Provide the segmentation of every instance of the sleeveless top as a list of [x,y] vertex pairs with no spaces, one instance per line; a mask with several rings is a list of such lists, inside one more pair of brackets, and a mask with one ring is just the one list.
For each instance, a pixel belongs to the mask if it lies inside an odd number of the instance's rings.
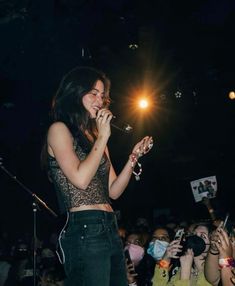
[[[50,176],[57,191],[59,192],[58,197],[62,198],[63,202],[59,202],[59,204],[64,203],[65,207],[67,210],[71,208],[85,205],[89,205],[110,203],[109,194],[109,189],[108,182],[109,176],[110,162],[104,153],[97,171],[95,175],[86,189],[81,189],[75,186],[69,181],[60,168],[55,158],[48,154],[48,164]],[[81,143],[79,146],[78,140],[74,137],[74,149],[80,161],[84,161],[87,155],[86,148],[82,148]]]

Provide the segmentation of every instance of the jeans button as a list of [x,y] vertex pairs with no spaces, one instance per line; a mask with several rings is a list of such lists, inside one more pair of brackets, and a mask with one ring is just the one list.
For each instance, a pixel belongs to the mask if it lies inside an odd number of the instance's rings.
[[87,228],[87,225],[85,223],[84,228]]

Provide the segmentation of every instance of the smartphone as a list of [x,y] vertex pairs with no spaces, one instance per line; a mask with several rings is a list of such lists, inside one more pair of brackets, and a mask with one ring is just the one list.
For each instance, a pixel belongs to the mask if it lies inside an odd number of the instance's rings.
[[[133,264],[131,259],[130,254],[127,248],[124,252],[125,257],[127,260],[127,265]],[[136,274],[136,273],[133,269],[132,271],[131,269],[130,274]]]
[[127,262],[128,264],[132,263],[128,249],[127,248],[124,252],[126,260],[127,258]]
[[175,240],[180,240],[181,241],[183,237],[185,232],[184,233],[184,228],[180,229],[176,232],[174,239]]
[[222,225],[222,228],[225,229],[228,221],[229,215],[229,213],[227,213]]
[[[182,228],[178,230],[175,235],[174,240],[179,240],[179,243],[182,247],[184,243],[184,235],[185,233],[184,228]],[[179,251],[175,254],[180,257],[183,253],[181,252],[183,251]]]

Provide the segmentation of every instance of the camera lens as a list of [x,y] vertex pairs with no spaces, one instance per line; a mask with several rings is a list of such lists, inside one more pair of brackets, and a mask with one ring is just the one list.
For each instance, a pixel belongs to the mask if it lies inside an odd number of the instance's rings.
[[192,235],[187,237],[186,237],[182,244],[183,245],[183,249],[182,250],[181,255],[184,255],[185,253],[188,249],[192,249],[195,257],[200,255],[205,251],[206,247],[206,245],[203,239],[200,237],[196,235]]

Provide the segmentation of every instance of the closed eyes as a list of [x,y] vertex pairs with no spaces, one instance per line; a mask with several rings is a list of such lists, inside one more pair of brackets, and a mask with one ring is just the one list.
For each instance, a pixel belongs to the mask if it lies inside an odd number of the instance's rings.
[[90,94],[91,94],[95,96],[96,96],[100,95],[103,100],[104,96],[104,92],[100,92],[100,91],[96,89],[92,89],[94,90],[91,90]]

